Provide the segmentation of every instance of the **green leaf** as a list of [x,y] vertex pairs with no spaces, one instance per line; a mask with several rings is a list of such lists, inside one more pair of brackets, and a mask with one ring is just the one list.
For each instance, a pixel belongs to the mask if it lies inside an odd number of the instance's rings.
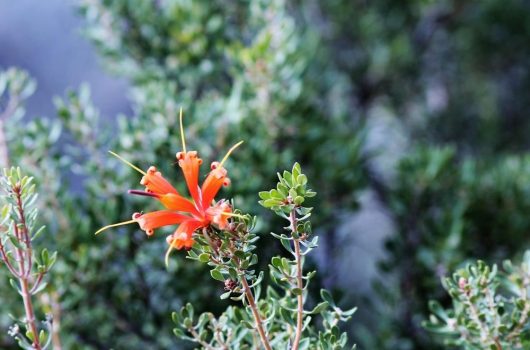
[[206,263],[210,261],[210,254],[207,253],[203,253],[199,255],[198,260],[203,263]]
[[304,197],[300,196],[296,196],[294,199],[294,203],[297,205],[301,205],[304,201],[305,200]]
[[310,314],[318,314],[322,312],[328,308],[329,307],[329,303],[325,301],[323,302],[321,302],[313,308],[314,309],[307,313]]
[[288,187],[292,187],[293,185],[292,178],[292,174],[287,171],[284,171],[283,174],[282,178],[285,182]]
[[298,288],[295,288],[291,289],[291,290],[294,295],[302,295],[303,291],[302,289]]
[[442,320],[447,321],[448,317],[445,311],[441,305],[436,301],[430,301],[429,304],[429,310],[441,319],[444,319]]
[[277,189],[278,191],[282,196],[284,198],[288,196],[288,191],[289,191],[288,187],[283,184],[281,182],[277,184]]
[[281,239],[280,241],[282,245],[287,251],[292,252],[292,247],[291,249],[290,241],[287,239]]
[[345,316],[347,317],[351,316],[357,311],[357,307],[353,307],[355,308],[352,308],[348,310],[343,310],[341,314],[343,315],[341,316]]
[[246,256],[245,252],[244,252],[240,250],[236,250],[234,253],[234,255],[241,259],[245,259],[246,257]]
[[47,249],[45,248],[41,251],[41,255],[42,263],[44,266],[48,266],[49,262],[49,253]]
[[324,289],[321,289],[320,294],[323,300],[327,302],[328,302],[329,305],[334,307],[335,305],[335,304],[331,295],[330,292]]
[[299,184],[303,186],[307,184],[307,176],[303,174],[302,174],[298,176],[297,175],[296,182]]
[[185,336],[184,332],[180,329],[178,328],[174,328],[173,331],[174,335],[178,338],[181,339]]
[[274,256],[271,260],[272,265],[277,268],[281,268],[282,266],[281,260],[280,257],[276,256]]
[[224,282],[225,280],[222,273],[218,270],[216,269],[214,269],[210,271],[210,273],[213,279]]
[[280,200],[280,201],[284,199],[284,197],[280,192],[275,189],[272,189],[270,192],[271,198],[274,199]]
[[46,282],[41,282],[37,289],[33,291],[32,295],[35,295],[39,293],[45,289],[47,287],[48,283]]
[[53,266],[55,263],[57,259],[57,252],[53,252],[55,253],[52,253],[51,257],[49,257],[48,261],[48,265],[46,267],[47,270],[50,270]]
[[238,275],[236,270],[234,268],[230,267],[229,266],[228,271],[230,276],[233,280],[237,280],[238,279]]
[[258,194],[261,199],[265,200],[270,199],[271,196],[269,192],[267,191],[260,191]]
[[193,322],[191,318],[187,317],[183,320],[183,325],[187,328],[191,328],[193,324]]
[[45,344],[46,342],[46,334],[43,329],[39,333],[39,341],[41,344]]
[[254,324],[251,323],[251,322],[244,320],[242,320],[241,323],[245,328],[252,330],[256,329],[255,328]]
[[265,200],[261,203],[259,204],[263,204],[261,205],[267,208],[270,208],[274,206],[280,206],[282,204],[281,201],[280,201],[276,199],[267,199],[269,200]]
[[20,292],[19,286],[15,280],[11,278],[9,280],[10,284],[13,288],[19,292]]
[[292,170],[292,174],[294,178],[297,178],[300,174],[301,176],[301,167],[299,163],[297,162],[296,161],[293,165]]
[[32,241],[36,239],[44,230],[46,226],[42,225],[44,226],[42,226],[32,235],[31,239]]

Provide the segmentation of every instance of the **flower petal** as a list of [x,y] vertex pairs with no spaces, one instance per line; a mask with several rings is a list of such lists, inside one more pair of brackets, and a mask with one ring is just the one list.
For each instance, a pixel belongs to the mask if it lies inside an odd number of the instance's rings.
[[194,232],[199,228],[204,227],[203,223],[197,220],[187,220],[181,224],[173,234],[173,241],[170,243],[173,244],[176,249],[182,249],[183,247],[190,248],[193,243],[192,237]]
[[198,184],[199,171],[199,167],[202,163],[202,159],[197,157],[197,152],[193,151],[187,152],[181,152],[177,153],[178,163],[182,170],[186,181],[189,192],[195,202],[200,206],[200,194]]
[[182,223],[191,218],[185,215],[180,214],[173,211],[165,210],[160,211],[156,211],[143,214],[137,213],[133,214],[133,220],[139,223],[141,229],[145,231],[148,235],[152,235],[154,233],[154,229],[159,228],[165,226],[173,225]]
[[190,219],[183,222],[176,230],[173,235],[169,236],[167,240],[169,244],[168,250],[166,251],[165,258],[165,263],[167,267],[169,263],[169,258],[171,251],[175,248],[179,250],[183,248],[187,249],[191,248],[194,242],[192,237],[194,232],[198,229],[205,226],[203,222],[194,219]]
[[142,178],[140,183],[146,187],[147,191],[157,194],[165,194],[169,193],[178,194],[178,192],[162,175],[153,165],[148,170],[146,174]]
[[207,177],[203,183],[201,190],[202,194],[202,206],[204,211],[209,207],[212,201],[217,194],[220,188],[224,185],[228,185],[230,180],[227,177],[227,172],[224,167],[220,166],[218,162],[213,162],[211,166],[212,169]]
[[185,212],[198,215],[197,209],[193,203],[189,200],[177,194],[171,193],[167,193],[169,194],[162,195],[158,198],[161,202],[167,209],[177,211]]

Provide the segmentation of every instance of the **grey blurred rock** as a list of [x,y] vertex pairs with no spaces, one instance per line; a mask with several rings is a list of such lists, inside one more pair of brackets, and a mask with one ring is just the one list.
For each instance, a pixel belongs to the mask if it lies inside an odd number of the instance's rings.
[[63,95],[67,88],[76,88],[85,81],[90,84],[95,105],[101,110],[103,116],[112,117],[121,112],[128,112],[129,108],[126,94],[128,83],[124,80],[109,76],[103,70],[93,47],[81,34],[82,19],[78,16],[73,2],[57,0],[38,1],[32,0],[0,0],[0,68],[15,66],[25,69],[37,80],[38,86],[36,93],[27,103],[28,116],[55,116],[55,110],[52,100],[53,96]]

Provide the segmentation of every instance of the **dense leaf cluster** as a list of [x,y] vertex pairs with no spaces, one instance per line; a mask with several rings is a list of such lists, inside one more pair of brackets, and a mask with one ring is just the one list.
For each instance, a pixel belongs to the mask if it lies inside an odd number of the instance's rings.
[[[339,324],[350,319],[356,309],[343,310],[337,306],[329,292],[323,289],[320,293],[322,300],[309,310],[303,308],[308,298],[307,287],[317,271],[304,274],[303,267],[305,258],[317,245],[318,238],[311,234],[310,216],[312,208],[301,205],[316,194],[307,187],[307,176],[301,172],[301,166],[296,162],[291,172],[285,171],[278,175],[279,180],[276,189],[260,192],[261,204],[289,222],[286,233],[278,234],[272,233],[293,259],[274,255],[268,268],[274,284],[262,288],[264,271],[257,274],[255,269],[258,257],[255,253],[258,237],[251,233],[254,220],[248,216],[237,217],[227,230],[216,232],[205,231],[188,255],[190,259],[206,263],[211,267],[211,275],[213,279],[224,283],[226,292],[221,295],[221,299],[229,298],[234,301],[241,301],[244,307],[229,307],[219,318],[208,312],[195,317],[193,305],[188,304],[172,316],[177,327],[174,331],[179,338],[194,342],[206,349],[261,349],[256,323],[262,323],[265,336],[270,340],[270,348],[315,349],[343,349],[347,347],[347,334],[340,331]],[[261,296],[263,288],[265,296]]]
[[530,312],[530,301],[528,297],[530,285],[530,253],[526,252],[520,265],[515,266],[507,259],[503,264],[504,270],[499,272],[496,265],[490,267],[481,260],[455,272],[452,277],[444,279],[444,287],[450,295],[453,301],[453,309],[446,310],[436,301],[431,301],[430,308],[433,314],[425,326],[429,331],[437,333],[447,345],[456,345],[468,350],[491,349],[527,349],[530,345],[528,316]]

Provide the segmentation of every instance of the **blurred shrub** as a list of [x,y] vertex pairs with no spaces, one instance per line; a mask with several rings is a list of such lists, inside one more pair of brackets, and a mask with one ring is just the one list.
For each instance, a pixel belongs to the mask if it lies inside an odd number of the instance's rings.
[[332,0],[323,2],[299,2],[306,10],[307,25],[318,23],[330,53],[328,57],[341,73],[345,73],[351,82],[352,90],[349,96],[354,106],[368,113],[376,106],[383,105],[402,120],[412,136],[424,142],[452,142],[465,151],[489,153],[528,149],[529,145],[526,133],[530,126],[527,116],[530,100],[523,97],[530,87],[530,71],[528,66],[530,46],[521,44],[530,40],[530,3],[519,0],[488,0],[477,2],[446,0],[439,1],[417,0],[400,3],[391,0],[361,1]]
[[[391,191],[390,205],[398,227],[397,235],[386,242],[390,257],[382,264],[383,270],[389,273],[379,288],[387,302],[376,307],[383,313],[379,317],[384,320],[378,330],[387,336],[381,343],[371,343],[373,339],[366,340],[375,348],[420,349],[433,349],[432,337],[422,329],[421,323],[428,315],[427,299],[437,299],[445,305],[449,301],[441,286],[440,279],[463,264],[472,257],[478,256],[487,261],[499,261],[516,255],[528,241],[527,234],[530,229],[530,221],[527,214],[530,209],[530,198],[525,194],[530,192],[530,156],[501,157],[489,160],[468,158],[458,159],[454,148],[431,148],[427,147],[410,154],[400,162],[395,186]],[[392,278],[397,278],[398,288],[391,288],[396,281]]]
[[353,109],[375,123],[383,123],[382,112],[398,117],[405,136],[410,142],[405,159],[400,160],[395,178],[370,171],[369,183],[394,220],[397,232],[387,243],[388,256],[382,264],[383,284],[378,286],[380,299],[368,296],[377,312],[372,315],[372,325],[366,322],[367,328],[358,332],[360,347],[370,349],[436,349],[431,336],[422,329],[421,323],[428,315],[426,300],[436,298],[447,306],[448,301],[439,279],[467,260],[479,258],[492,263],[516,255],[525,247],[530,226],[528,202],[529,158],[520,152],[528,151],[528,93],[530,85],[530,51],[528,45],[520,45],[530,39],[530,12],[528,2],[490,0],[478,2],[445,1],[349,1],[334,0],[322,2],[296,2],[305,9],[300,16],[306,26],[318,25],[330,63],[346,76],[351,87],[347,96]]

